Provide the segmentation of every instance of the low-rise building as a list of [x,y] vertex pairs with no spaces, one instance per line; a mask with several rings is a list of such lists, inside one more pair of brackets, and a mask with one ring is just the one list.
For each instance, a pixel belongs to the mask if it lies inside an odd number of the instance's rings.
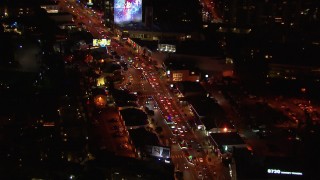
[[233,152],[233,148],[247,148],[247,146],[243,139],[241,137],[237,132],[220,132],[218,133],[211,133],[210,136],[210,140],[213,147],[214,152],[224,159],[230,159]]
[[178,61],[169,59],[169,60],[164,62],[163,65],[166,72],[167,78],[168,76],[168,81],[173,83],[178,82],[184,81],[199,82],[200,80],[201,74],[199,69],[195,66],[193,62],[188,61],[184,61],[180,60]]
[[58,13],[60,10],[59,6],[57,1],[49,0],[45,0],[41,2],[40,7],[46,10],[47,13]]
[[180,96],[182,98],[179,98],[180,101],[185,100],[187,99],[184,99],[189,97],[196,96],[206,96],[207,94],[207,93],[201,84],[196,82],[186,81],[183,81],[175,83],[175,85],[177,92]]

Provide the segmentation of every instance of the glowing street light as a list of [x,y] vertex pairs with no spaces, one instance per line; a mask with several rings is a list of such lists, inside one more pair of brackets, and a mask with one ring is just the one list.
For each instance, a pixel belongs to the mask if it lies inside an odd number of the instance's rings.
[[104,107],[106,105],[107,101],[106,100],[106,96],[101,95],[97,95],[99,96],[95,97],[94,101],[96,105],[96,106],[100,107]]
[[226,128],[227,127],[223,128],[223,132],[227,132],[229,130]]

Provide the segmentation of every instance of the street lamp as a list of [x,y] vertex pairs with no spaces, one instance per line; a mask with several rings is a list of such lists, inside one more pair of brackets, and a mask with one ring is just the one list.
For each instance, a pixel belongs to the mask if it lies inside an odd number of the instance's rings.
[[225,127],[224,129],[223,127],[223,131],[226,132],[229,130]]
[[305,101],[306,97],[305,98],[306,94],[306,88],[303,87],[300,89],[302,94],[302,99],[304,99]]

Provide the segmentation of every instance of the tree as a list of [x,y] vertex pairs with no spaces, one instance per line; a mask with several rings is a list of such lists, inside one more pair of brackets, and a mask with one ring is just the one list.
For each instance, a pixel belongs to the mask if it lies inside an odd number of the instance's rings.
[[163,128],[159,126],[157,126],[155,130],[157,134],[161,134],[163,130]]
[[149,116],[154,116],[154,111],[152,110],[148,110],[147,113]]

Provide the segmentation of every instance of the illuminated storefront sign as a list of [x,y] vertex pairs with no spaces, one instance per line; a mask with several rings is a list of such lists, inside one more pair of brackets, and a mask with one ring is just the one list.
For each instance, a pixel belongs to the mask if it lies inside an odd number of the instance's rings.
[[92,6],[93,4],[92,0],[90,0],[87,2],[87,6],[88,5]]
[[109,39],[93,39],[93,46],[96,47],[96,46],[103,47],[110,46],[111,42],[111,40]]
[[176,46],[175,45],[165,44],[158,44],[158,46],[157,50],[163,52],[176,52]]
[[173,73],[172,77],[172,81],[182,81],[183,79],[183,74],[181,73]]
[[267,173],[270,174],[275,174],[290,175],[296,175],[301,176],[304,174],[301,172],[294,172],[286,171],[282,171],[278,169],[267,169]]

